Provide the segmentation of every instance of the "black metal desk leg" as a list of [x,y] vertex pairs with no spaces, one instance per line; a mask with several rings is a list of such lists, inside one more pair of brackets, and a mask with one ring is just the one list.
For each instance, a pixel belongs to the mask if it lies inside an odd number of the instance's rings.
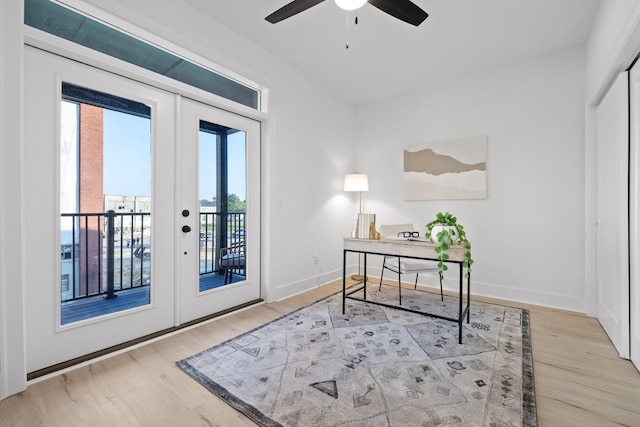
[[363,274],[364,274],[363,278],[363,282],[364,286],[363,291],[364,298],[366,301],[367,297],[367,254],[365,251],[364,256],[364,264],[363,268],[364,268]]
[[468,309],[467,314],[467,323],[470,323],[470,314],[471,310],[470,305],[470,273],[468,273],[467,280],[467,305]]
[[342,289],[342,314],[345,314],[346,304],[346,257],[347,251],[343,249],[343,268]]
[[463,266],[464,265],[460,264],[459,273],[459,314],[458,318],[459,326],[459,344],[462,344],[462,331],[464,319],[463,318],[463,303],[464,299],[463,294]]

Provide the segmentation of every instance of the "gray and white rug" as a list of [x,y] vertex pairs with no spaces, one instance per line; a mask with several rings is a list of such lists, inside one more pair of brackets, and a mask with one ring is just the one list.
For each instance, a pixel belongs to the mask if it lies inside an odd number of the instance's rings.
[[[348,299],[346,314],[342,315],[342,298],[338,293],[186,359],[177,362],[178,366],[208,389],[261,426],[399,426],[423,427],[448,426],[537,426],[528,311],[517,308],[471,301],[471,323],[464,325],[463,344],[458,344],[458,327],[456,323]],[[403,305],[430,312],[440,312],[456,317],[458,298],[446,297],[442,303],[439,295],[420,291],[403,290]],[[397,287],[383,286],[381,293],[374,286],[368,289],[368,298],[392,303],[397,296]]]

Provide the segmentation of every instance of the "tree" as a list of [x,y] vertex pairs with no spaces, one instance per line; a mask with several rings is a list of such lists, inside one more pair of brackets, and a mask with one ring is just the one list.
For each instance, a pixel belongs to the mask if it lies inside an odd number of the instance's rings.
[[229,194],[228,197],[228,211],[233,212],[245,212],[246,210],[246,201],[241,201],[237,195],[235,194]]

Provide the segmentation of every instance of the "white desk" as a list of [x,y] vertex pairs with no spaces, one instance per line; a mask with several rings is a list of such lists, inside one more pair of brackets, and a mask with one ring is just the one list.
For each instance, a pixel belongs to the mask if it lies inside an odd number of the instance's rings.
[[[348,238],[344,238],[343,263],[343,306],[342,311],[344,315],[346,308],[346,299],[351,299],[398,309],[456,322],[459,326],[459,343],[462,344],[462,328],[465,316],[468,324],[470,320],[470,277],[467,277],[466,304],[463,291],[464,277],[462,265],[465,259],[466,249],[461,245],[452,245],[448,251],[449,259],[445,262],[459,265],[459,304],[458,317],[449,317],[418,311],[398,305],[389,305],[384,303],[368,300],[366,295],[367,289],[367,254],[393,256],[438,261],[434,243],[422,241],[390,240],[375,240]],[[364,276],[363,285],[347,292],[346,287],[346,258],[348,252],[364,254]],[[356,297],[351,295],[363,290],[363,298]]]

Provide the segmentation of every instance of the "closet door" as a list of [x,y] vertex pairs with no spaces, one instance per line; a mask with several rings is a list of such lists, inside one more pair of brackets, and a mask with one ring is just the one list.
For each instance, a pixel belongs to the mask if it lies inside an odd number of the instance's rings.
[[630,186],[629,190],[630,214],[630,357],[636,367],[640,370],[640,265],[639,261],[640,253],[640,162],[640,65],[636,64],[630,71],[630,161]]
[[621,73],[597,109],[596,174],[596,221],[597,317],[623,359],[629,357],[629,200],[628,196],[629,184],[628,169],[629,155],[628,99],[628,73]]

